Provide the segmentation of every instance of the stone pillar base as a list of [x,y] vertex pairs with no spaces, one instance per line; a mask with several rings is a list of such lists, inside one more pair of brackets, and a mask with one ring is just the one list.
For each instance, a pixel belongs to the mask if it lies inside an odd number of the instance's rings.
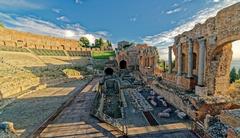
[[203,97],[208,95],[207,92],[207,87],[195,86],[195,94],[199,96],[203,96]]

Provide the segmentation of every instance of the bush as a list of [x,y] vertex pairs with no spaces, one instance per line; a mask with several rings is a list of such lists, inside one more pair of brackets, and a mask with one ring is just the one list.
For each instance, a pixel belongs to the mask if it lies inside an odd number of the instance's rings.
[[74,69],[64,69],[63,71],[67,77],[72,78],[82,78],[82,76],[80,72]]

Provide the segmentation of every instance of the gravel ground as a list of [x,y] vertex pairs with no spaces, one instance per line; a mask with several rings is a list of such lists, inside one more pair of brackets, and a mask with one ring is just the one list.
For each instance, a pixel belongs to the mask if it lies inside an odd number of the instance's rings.
[[37,125],[41,124],[44,120],[50,116],[53,112],[73,94],[82,87],[89,81],[87,80],[78,80],[80,81],[75,81],[66,83],[52,87],[46,88],[24,96],[7,106],[2,110],[0,112],[0,122],[5,121],[13,122],[15,127],[16,128],[19,135],[22,135],[22,137],[27,134],[31,133]]

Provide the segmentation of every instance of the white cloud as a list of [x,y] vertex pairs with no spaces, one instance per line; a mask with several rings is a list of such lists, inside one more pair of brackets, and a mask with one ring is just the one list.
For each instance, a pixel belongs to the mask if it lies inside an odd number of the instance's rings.
[[178,7],[180,5],[177,3],[175,3],[171,6],[174,7]]
[[[200,11],[195,15],[190,18],[190,20],[186,21],[183,22],[182,25],[179,26],[173,29],[151,36],[147,36],[144,38],[143,39],[144,43],[146,43],[150,45],[162,48],[167,47],[173,45],[174,41],[174,37],[186,31],[190,30],[198,23],[203,23],[210,17],[211,17],[215,16],[218,11],[226,7],[236,3],[239,2],[240,2],[240,0],[223,0],[218,3],[216,3],[213,7],[209,8],[206,8]],[[189,2],[192,0],[186,0],[183,2]]]
[[130,20],[132,22],[136,22],[137,18],[135,17],[131,17]]
[[194,0],[183,0],[183,3],[192,2]]
[[75,3],[78,4],[82,4],[84,2],[81,0],[75,0]]
[[63,10],[61,9],[59,9],[53,8],[52,11],[58,14]]
[[214,3],[216,3],[220,2],[220,0],[213,0]]
[[61,16],[55,19],[57,19],[57,20],[65,22],[70,22],[70,20],[65,16]]
[[7,7],[21,8],[21,9],[25,8],[36,9],[42,9],[43,7],[42,5],[33,3],[26,0],[0,0],[0,7],[6,8]]
[[210,17],[211,17],[215,16],[217,12],[225,7],[229,6],[235,3],[240,1],[240,0],[224,0],[222,1],[210,8],[206,8],[198,12],[196,15],[192,16],[190,20],[188,21],[183,22],[182,25],[179,26],[171,30],[166,31],[152,36],[147,36],[144,38],[143,39],[144,42],[154,46],[162,47],[166,47],[172,45],[174,41],[174,37],[186,31],[190,30],[198,23],[203,23]]
[[173,9],[166,12],[166,14],[171,14],[179,12],[183,9],[180,8],[175,8],[177,9]]
[[[97,33],[95,33],[87,32],[85,28],[78,24],[66,24],[66,26],[62,27],[50,22],[34,18],[26,17],[20,17],[15,15],[11,15],[3,13],[0,12],[0,21],[2,21],[5,25],[6,27],[14,29],[21,31],[34,33],[39,34],[47,35],[56,37],[60,37],[65,38],[74,39],[78,40],[80,37],[85,36],[90,39],[91,42],[94,42],[95,39],[100,37],[105,38],[107,37],[107,32],[101,34]],[[105,31],[101,31],[99,32],[103,32]]]

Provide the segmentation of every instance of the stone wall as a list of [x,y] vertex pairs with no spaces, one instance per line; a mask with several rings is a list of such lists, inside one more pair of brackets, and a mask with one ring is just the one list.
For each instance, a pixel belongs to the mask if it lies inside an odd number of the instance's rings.
[[142,74],[151,76],[153,75],[157,75],[161,73],[159,69],[158,68],[157,62],[159,58],[159,56],[156,47],[149,46],[146,44],[138,44],[138,45],[127,48],[129,49],[119,51],[116,57],[118,63],[119,65],[120,61],[125,60],[127,63],[127,68],[130,69],[135,70],[139,70]]
[[159,57],[156,47],[152,47],[150,46],[141,50],[139,56],[138,54],[139,58],[139,70],[142,74],[146,75],[150,75],[150,76],[155,74],[155,71],[158,65],[157,66],[157,62],[159,58]]
[[43,35],[39,35],[30,33],[17,31],[9,29],[4,28],[0,28],[0,46],[9,46],[27,48],[45,49],[58,50],[77,51],[94,51],[113,50],[111,49],[104,49],[96,48],[90,49],[92,48],[87,48],[79,47],[78,41],[76,40],[60,38]]
[[[175,42],[173,46],[173,52],[176,58],[176,62],[175,67],[172,71],[176,71],[179,76],[188,76],[189,78],[194,77],[199,81],[195,84],[201,87],[205,87],[207,91],[207,95],[225,94],[229,85],[229,79],[230,65],[232,58],[231,43],[236,40],[240,40],[240,3],[238,3],[220,11],[216,16],[208,19],[205,23],[201,24],[196,24],[194,28],[179,35],[175,37]],[[189,77],[189,72],[193,75]],[[189,66],[193,64],[193,67]],[[192,51],[189,49],[192,48]]]

